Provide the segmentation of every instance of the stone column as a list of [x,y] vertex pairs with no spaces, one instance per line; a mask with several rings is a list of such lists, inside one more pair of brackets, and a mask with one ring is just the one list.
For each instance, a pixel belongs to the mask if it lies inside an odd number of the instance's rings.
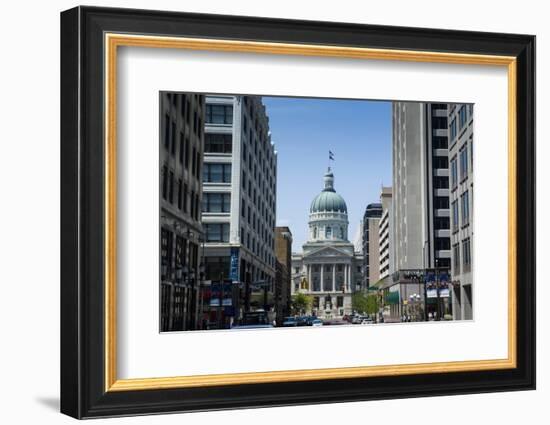
[[332,265],[333,269],[332,286],[332,291],[335,292],[336,290],[336,264],[334,264]]
[[325,265],[321,264],[321,268],[320,281],[321,281],[320,290],[323,291],[324,289],[324,266]]
[[311,291],[313,290],[312,275],[311,265],[309,264],[306,265],[308,276],[308,290]]
[[348,276],[349,266],[347,263],[344,267],[344,276],[345,274],[344,281],[344,286],[346,291],[347,291],[348,285]]

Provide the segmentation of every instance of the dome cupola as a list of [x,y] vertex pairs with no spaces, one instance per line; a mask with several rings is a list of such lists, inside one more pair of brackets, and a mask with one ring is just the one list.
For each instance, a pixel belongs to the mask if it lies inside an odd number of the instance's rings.
[[337,193],[334,188],[334,175],[329,167],[324,176],[324,189],[313,200],[310,206],[309,222],[310,232],[310,236],[309,240],[315,242],[347,241],[348,225],[347,206],[345,201],[342,196]]

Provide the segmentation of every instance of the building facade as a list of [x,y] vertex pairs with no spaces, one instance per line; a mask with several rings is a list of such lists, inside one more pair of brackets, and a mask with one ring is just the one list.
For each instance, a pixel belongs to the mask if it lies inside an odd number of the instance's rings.
[[[393,102],[393,188],[392,209],[394,228],[394,252],[395,270],[392,279],[399,289],[399,320],[406,316],[409,304],[420,296],[422,304],[418,309],[419,313],[415,315],[419,321],[422,316],[438,318],[451,313],[452,307],[446,287],[451,265],[450,234],[449,185],[448,105],[413,102]],[[408,277],[424,275],[426,270],[434,270],[440,290],[436,298],[430,290],[427,294],[418,294],[419,289],[417,280]]]
[[310,313],[323,319],[339,319],[352,312],[352,293],[361,286],[362,278],[362,255],[354,250],[354,246],[348,239],[348,215],[347,206],[344,200],[334,189],[334,175],[329,169],[324,177],[324,188],[321,193],[314,198],[311,204],[309,214],[309,239],[303,246],[303,252],[292,256],[293,279],[292,294],[299,292],[312,297],[312,305]]
[[376,283],[379,279],[379,225],[382,214],[382,205],[378,202],[367,205],[362,222],[362,242],[363,264],[363,280],[362,289],[367,290],[371,284]]
[[380,198],[380,202],[382,213],[379,223],[378,230],[378,279],[381,280],[386,279],[393,274],[394,270],[393,239],[394,226],[393,226],[392,203],[392,187],[382,187]]
[[243,96],[207,95],[205,102],[205,118],[202,219],[205,233],[204,253],[205,273],[205,285],[203,305],[203,319],[208,327],[227,327],[239,322],[247,312],[263,310],[270,314],[270,320],[274,318],[275,258],[275,233],[277,157],[270,135],[268,118],[260,97]]
[[473,104],[454,104],[449,106],[449,149],[450,171],[451,235],[451,245],[452,249],[451,260],[451,272],[453,287],[453,319],[458,320],[469,320],[473,318],[472,305],[473,236],[474,232],[473,212]]
[[275,295],[276,317],[277,325],[282,325],[284,318],[290,315],[291,298],[292,246],[292,234],[289,228],[285,226],[280,226],[275,228],[275,248],[276,266]]
[[198,320],[199,290],[200,285],[199,266],[199,245],[203,232],[200,217],[201,193],[201,169],[203,149],[204,96],[199,95],[162,92],[160,96],[161,119],[160,150],[160,250],[161,310],[160,327],[161,331],[178,331],[196,328]]

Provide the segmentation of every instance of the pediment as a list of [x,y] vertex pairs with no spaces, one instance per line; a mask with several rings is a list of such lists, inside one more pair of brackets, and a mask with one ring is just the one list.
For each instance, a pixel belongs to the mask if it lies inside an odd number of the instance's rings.
[[304,253],[304,257],[309,259],[314,258],[325,258],[330,257],[328,258],[342,257],[349,258],[354,255],[344,249],[336,247],[330,246],[322,247],[313,250],[307,253]]

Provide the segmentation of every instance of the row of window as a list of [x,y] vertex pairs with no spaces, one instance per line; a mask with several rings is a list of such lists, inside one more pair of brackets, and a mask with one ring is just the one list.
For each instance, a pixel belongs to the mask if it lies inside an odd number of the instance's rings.
[[232,134],[212,133],[205,133],[204,148],[204,153],[221,153],[228,154],[232,153]]
[[224,193],[204,192],[202,202],[202,212],[215,213],[230,213],[231,193]]
[[231,183],[231,163],[204,163],[203,168],[203,183]]
[[[162,185],[161,190],[163,199],[173,205],[176,205],[178,209],[185,213],[189,213],[194,220],[199,220],[198,213],[199,215],[199,202],[200,194],[193,190],[189,191],[187,183],[184,183],[180,177],[177,182],[177,188],[175,188],[176,183],[173,170],[168,171],[168,166],[164,165],[162,171]],[[177,198],[176,200],[175,193],[177,191]]]
[[[330,226],[325,226],[324,231],[324,238],[327,239],[333,239],[333,228]],[[334,232],[334,236],[339,238],[340,239],[344,239],[344,228],[342,227],[337,227],[335,231]],[[313,238],[316,239],[318,238],[318,228],[314,226],[313,233]]]
[[229,235],[230,223],[203,223],[204,232],[205,234],[205,238],[206,242],[229,242]]
[[233,105],[219,104],[206,104],[205,115],[205,119],[207,124],[225,124],[229,125],[233,123]]

